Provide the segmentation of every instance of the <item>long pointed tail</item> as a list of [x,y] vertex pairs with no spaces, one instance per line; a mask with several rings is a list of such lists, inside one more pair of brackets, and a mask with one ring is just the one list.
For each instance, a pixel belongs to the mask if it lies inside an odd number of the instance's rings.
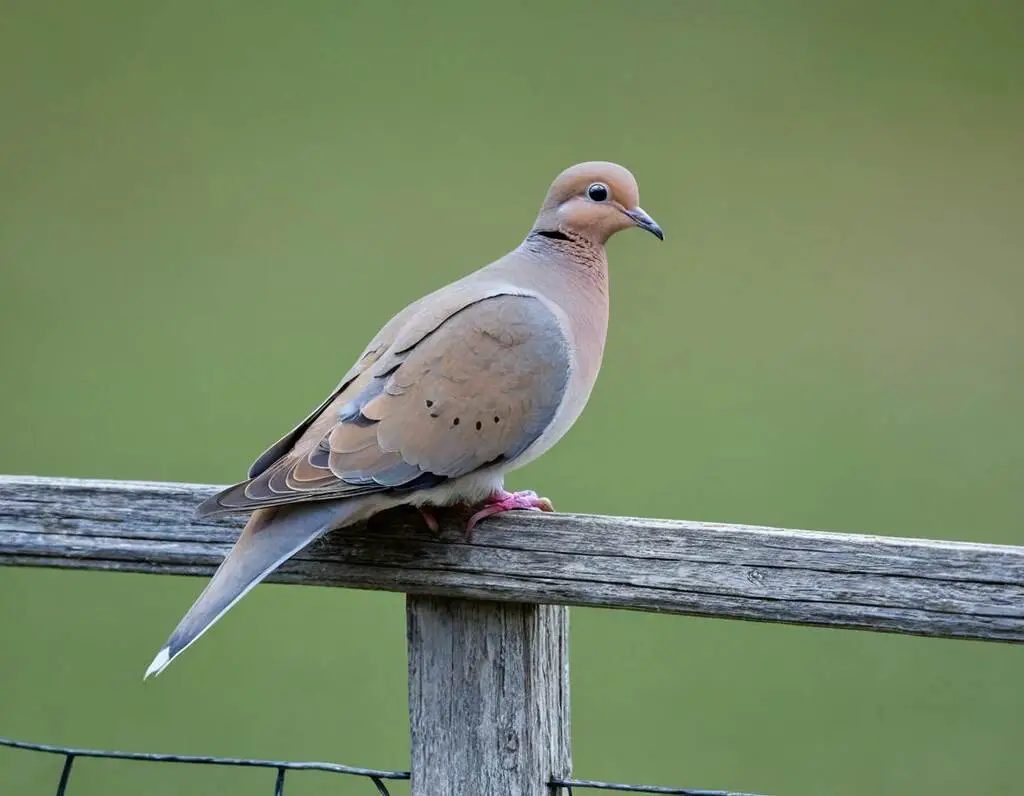
[[329,530],[353,522],[365,513],[366,505],[362,500],[338,502],[309,503],[259,510],[252,515],[238,540],[210,581],[153,660],[145,674],[144,679],[160,673],[176,657],[193,643],[255,586],[292,556]]

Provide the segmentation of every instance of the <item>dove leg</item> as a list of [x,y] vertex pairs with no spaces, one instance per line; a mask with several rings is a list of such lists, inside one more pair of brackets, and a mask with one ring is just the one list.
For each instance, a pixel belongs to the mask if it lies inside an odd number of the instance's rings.
[[439,525],[435,515],[431,510],[422,505],[417,507],[418,510],[429,530],[436,535],[439,531]]
[[467,534],[471,531],[479,521],[502,512],[512,510],[554,511],[553,505],[549,499],[540,497],[534,491],[523,491],[512,493],[501,490],[492,494],[485,502],[482,507],[469,518],[466,529]]

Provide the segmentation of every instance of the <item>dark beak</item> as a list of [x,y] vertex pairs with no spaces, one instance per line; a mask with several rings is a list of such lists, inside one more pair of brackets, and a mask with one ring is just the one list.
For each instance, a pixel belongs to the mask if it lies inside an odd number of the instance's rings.
[[659,240],[664,240],[664,233],[660,227],[648,213],[641,208],[637,207],[624,212],[633,222],[636,226],[649,232],[656,236]]

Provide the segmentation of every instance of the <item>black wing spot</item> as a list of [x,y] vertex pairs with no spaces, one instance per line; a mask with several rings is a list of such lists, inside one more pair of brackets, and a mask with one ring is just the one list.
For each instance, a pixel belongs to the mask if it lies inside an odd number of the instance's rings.
[[494,416],[493,421],[496,424],[500,422],[500,418],[498,416]]
[[460,418],[456,417],[455,417],[452,422],[453,427],[454,426],[458,426],[460,422]]
[[428,408],[432,407],[434,404],[433,400],[427,399],[425,402],[426,407]]
[[478,431],[482,429],[482,425],[481,421],[476,421],[475,426]]

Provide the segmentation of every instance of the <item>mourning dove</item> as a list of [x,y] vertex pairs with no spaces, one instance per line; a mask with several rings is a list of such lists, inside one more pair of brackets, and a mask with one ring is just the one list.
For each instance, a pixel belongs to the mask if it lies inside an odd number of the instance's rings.
[[504,474],[535,459],[557,442],[577,419],[589,397],[602,360],[609,310],[606,241],[616,232],[636,225],[663,240],[661,228],[638,204],[638,185],[629,170],[609,162],[585,162],[566,169],[554,180],[527,238],[510,253],[477,271],[409,305],[386,324],[322,404],[258,458],[243,481],[206,500],[196,511],[200,518],[235,512],[253,512],[236,544],[148,668],[146,677],[159,673],[260,581],[320,535],[402,504],[419,507],[429,525],[437,527],[428,507],[462,503],[480,507],[469,521],[469,530],[482,518],[511,509],[551,510],[551,503],[532,492],[507,493],[503,487]]

